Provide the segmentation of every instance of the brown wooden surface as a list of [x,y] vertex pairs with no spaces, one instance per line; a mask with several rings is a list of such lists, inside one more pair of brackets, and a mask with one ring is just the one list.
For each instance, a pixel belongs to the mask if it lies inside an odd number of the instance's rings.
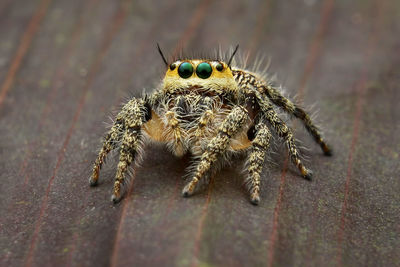
[[[370,0],[222,1],[200,0],[196,1],[20,0],[0,0],[0,201],[1,221],[0,258],[2,266],[125,266],[394,266],[400,263],[400,133],[400,2],[395,0]],[[119,205],[112,205],[110,199],[115,163],[111,160],[101,173],[101,184],[95,188],[89,188],[87,179],[109,116],[129,96],[138,96],[145,87],[149,92],[162,76],[163,64],[155,48],[156,41],[170,54],[183,48],[188,51],[208,51],[221,46],[226,49],[239,43],[242,51],[249,51],[252,62],[261,54],[271,57],[272,67],[291,95],[298,94],[306,106],[313,105],[335,153],[332,158],[324,157],[296,122],[296,135],[309,150],[304,151],[315,178],[311,183],[302,179],[291,165],[287,166],[285,151],[281,145],[276,146],[263,175],[261,204],[257,207],[251,205],[240,178],[240,161],[216,175],[208,189],[188,199],[181,198],[182,180],[189,158],[175,159],[163,147],[149,147],[143,165],[135,171],[132,191]]]

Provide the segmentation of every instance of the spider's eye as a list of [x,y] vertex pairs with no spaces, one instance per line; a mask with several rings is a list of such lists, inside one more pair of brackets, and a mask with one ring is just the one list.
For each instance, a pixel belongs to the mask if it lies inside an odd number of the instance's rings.
[[211,76],[212,70],[211,64],[204,62],[202,63],[201,63],[197,66],[196,71],[197,76],[203,79],[205,79]]
[[223,69],[223,65],[220,63],[219,62],[216,66],[216,69],[221,72]]
[[176,68],[176,64],[174,63],[173,62],[170,66],[170,69],[171,71],[175,69]]
[[193,73],[193,65],[188,62],[184,62],[182,63],[181,63],[178,69],[178,73],[180,77],[185,78],[185,79],[191,77]]

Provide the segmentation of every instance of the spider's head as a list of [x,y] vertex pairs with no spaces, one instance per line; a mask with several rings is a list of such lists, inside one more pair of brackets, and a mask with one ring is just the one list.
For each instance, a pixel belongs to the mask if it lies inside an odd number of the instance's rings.
[[220,94],[230,91],[235,93],[238,89],[230,67],[225,62],[214,60],[187,59],[185,60],[178,60],[170,64],[169,65],[163,81],[163,87],[165,91],[170,92],[182,92],[182,93],[191,91],[203,93]]

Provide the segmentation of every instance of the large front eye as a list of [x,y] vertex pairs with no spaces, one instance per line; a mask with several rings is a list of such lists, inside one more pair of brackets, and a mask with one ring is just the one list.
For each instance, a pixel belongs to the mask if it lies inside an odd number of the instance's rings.
[[196,71],[197,76],[203,79],[205,79],[211,76],[212,70],[211,64],[204,62],[202,63],[201,63],[197,66]]
[[185,78],[185,79],[191,77],[193,73],[193,68],[192,64],[191,64],[187,62],[182,62],[184,63],[181,63],[178,69],[178,73],[180,77]]

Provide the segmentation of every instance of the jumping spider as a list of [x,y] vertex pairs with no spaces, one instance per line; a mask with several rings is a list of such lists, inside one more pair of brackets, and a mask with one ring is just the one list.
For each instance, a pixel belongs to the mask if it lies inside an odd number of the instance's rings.
[[99,172],[107,154],[114,149],[119,149],[119,159],[112,197],[114,203],[118,202],[123,194],[123,185],[128,167],[135,162],[138,152],[145,142],[150,141],[165,143],[178,158],[189,152],[193,155],[194,163],[190,172],[191,180],[184,188],[182,194],[186,197],[193,194],[198,183],[208,175],[218,162],[226,160],[229,155],[242,152],[246,155],[247,182],[249,186],[251,204],[259,204],[260,175],[273,131],[286,142],[291,161],[297,166],[304,178],[311,179],[312,172],[305,167],[299,157],[292,131],[277,114],[273,105],[301,120],[309,133],[320,146],[325,155],[331,155],[331,149],[324,141],[318,129],[312,122],[308,114],[300,107],[283,96],[278,87],[254,73],[230,65],[238,47],[233,52],[227,63],[221,60],[199,59],[180,59],[168,64],[158,45],[158,49],[167,68],[164,79],[158,89],[150,95],[131,99],[118,114],[113,125],[105,137],[103,145],[95,162],[90,180],[90,185],[97,185]]

